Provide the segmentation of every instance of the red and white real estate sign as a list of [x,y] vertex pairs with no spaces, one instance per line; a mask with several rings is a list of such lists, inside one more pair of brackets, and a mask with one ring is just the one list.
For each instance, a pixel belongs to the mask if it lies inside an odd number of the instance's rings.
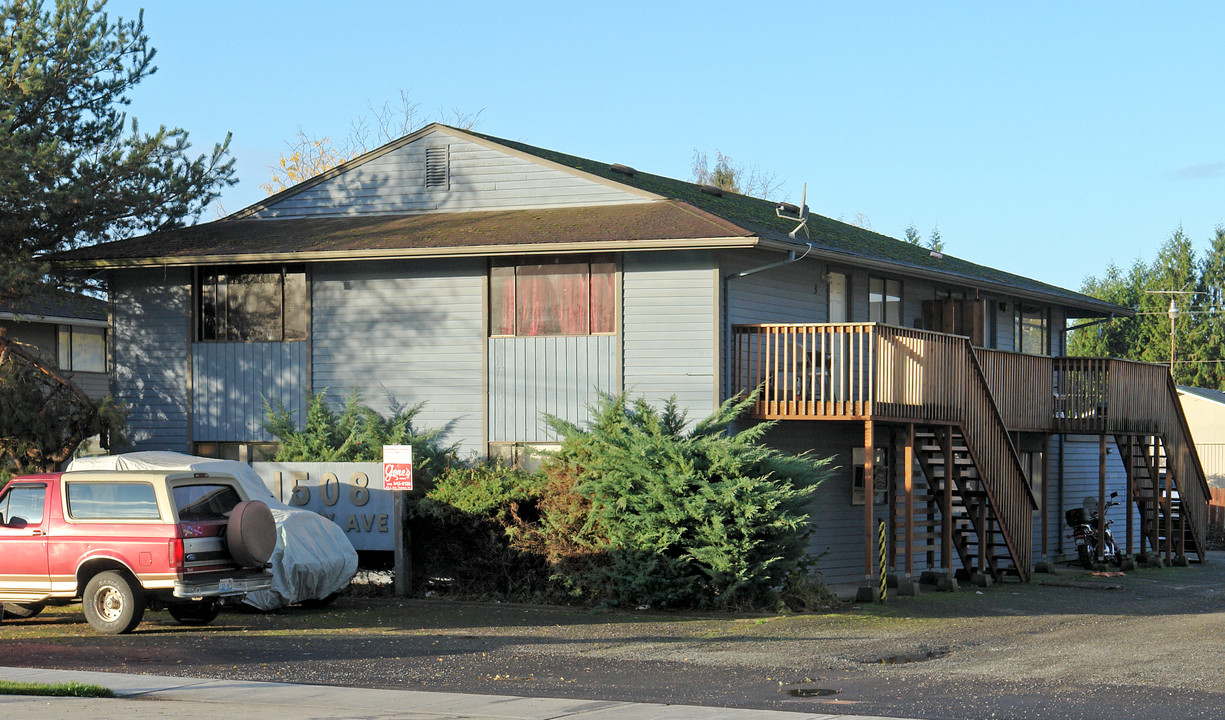
[[388,490],[412,490],[412,445],[393,445],[391,446],[383,446],[383,464],[384,488]]

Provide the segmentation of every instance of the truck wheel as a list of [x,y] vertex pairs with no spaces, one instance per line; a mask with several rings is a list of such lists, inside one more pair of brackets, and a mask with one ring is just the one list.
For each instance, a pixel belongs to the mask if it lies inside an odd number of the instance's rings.
[[6,616],[13,618],[19,618],[23,619],[33,617],[39,614],[45,607],[44,603],[34,602],[36,603],[5,603],[4,608]]
[[100,633],[113,635],[129,633],[142,621],[146,603],[142,588],[123,573],[116,571],[107,571],[95,575],[87,584],[82,598],[84,613],[89,623]]
[[172,617],[181,624],[191,626],[198,626],[207,625],[218,617],[221,607],[217,600],[209,598],[196,602],[174,603],[166,606]]
[[245,501],[237,504],[232,510],[228,521],[226,537],[231,556],[240,566],[248,568],[262,568],[268,561],[276,546],[277,532],[275,521],[267,505],[259,501]]

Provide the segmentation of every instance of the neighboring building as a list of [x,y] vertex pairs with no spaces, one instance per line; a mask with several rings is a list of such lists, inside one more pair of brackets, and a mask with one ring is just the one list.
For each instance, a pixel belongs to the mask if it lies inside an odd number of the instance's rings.
[[1211,486],[1225,489],[1225,391],[1185,386],[1178,386],[1181,403],[1190,428],[1191,433],[1207,478]]
[[[266,401],[301,410],[304,390],[329,390],[337,400],[356,387],[374,407],[425,402],[420,423],[443,428],[468,451],[514,457],[524,448],[556,441],[540,418],[543,412],[581,423],[598,393],[625,390],[657,403],[673,395],[695,420],[737,392],[765,386],[753,416],[780,420],[770,439],[780,447],[835,455],[842,472],[819,490],[813,546],[830,581],[870,576],[875,519],[890,518],[894,567],[907,574],[929,567],[1029,576],[1033,557],[1061,554],[1063,505],[1087,489],[1134,482],[1142,531],[1152,548],[1178,520],[1183,496],[1191,529],[1174,542],[1173,552],[1198,552],[1200,478],[1193,448],[1178,435],[1164,367],[1062,358],[1068,319],[1128,315],[1129,310],[1071,291],[937,253],[814,214],[792,238],[801,210],[440,125],[432,125],[219,221],[75,250],[57,259],[109,275],[115,339],[114,393],[133,408],[128,423],[138,449],[166,449],[250,459],[274,442],[261,427]],[[1164,491],[1163,451],[1178,472],[1170,493]],[[945,485],[945,466],[958,470]]]
[[66,378],[70,379],[92,398],[98,401],[109,394],[107,333],[108,323],[108,310],[106,301],[78,294],[61,291],[8,306],[0,305],[0,329],[7,338],[21,344],[26,350],[35,352],[44,360],[63,371]]

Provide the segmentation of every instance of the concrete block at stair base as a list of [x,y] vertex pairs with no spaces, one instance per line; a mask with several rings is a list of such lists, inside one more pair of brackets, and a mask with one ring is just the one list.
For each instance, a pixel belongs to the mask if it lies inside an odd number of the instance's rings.
[[1163,568],[1163,562],[1161,558],[1157,556],[1148,556],[1145,561],[1144,566],[1151,569]]
[[1120,568],[1121,571],[1125,572],[1133,570],[1137,567],[1136,560],[1129,556],[1124,556],[1121,561]]
[[954,592],[960,589],[957,579],[951,576],[944,575],[936,585],[936,590],[943,592]]
[[1054,573],[1054,566],[1048,561],[1043,560],[1035,563],[1034,570],[1035,573]]
[[866,603],[875,602],[879,596],[879,588],[868,586],[861,586],[857,588],[855,603]]
[[977,587],[990,587],[993,583],[993,578],[989,575],[985,573],[973,573],[970,577],[971,584]]
[[902,579],[898,581],[897,591],[898,597],[913,597],[919,595],[919,587],[917,583],[912,580],[906,579]]
[[1189,561],[1186,555],[1178,555],[1173,558],[1173,565],[1181,567],[1186,567],[1189,565]]
[[947,577],[947,573],[943,571],[928,570],[922,572],[920,576],[920,583],[927,585],[937,585],[943,579]]

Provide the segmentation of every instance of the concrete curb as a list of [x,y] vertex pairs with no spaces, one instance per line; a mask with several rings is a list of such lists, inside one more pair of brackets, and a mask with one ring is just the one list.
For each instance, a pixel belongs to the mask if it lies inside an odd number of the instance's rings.
[[24,696],[0,696],[0,715],[33,720],[74,716],[102,720],[163,715],[183,717],[204,717],[222,714],[229,720],[267,720],[272,717],[288,720],[347,718],[403,718],[409,720],[622,720],[646,718],[670,720],[887,720],[865,716],[590,700],[388,690],[294,684],[235,681],[130,674],[0,667],[0,679],[18,682],[45,683],[79,682],[104,686],[116,692],[118,699],[51,698]]

